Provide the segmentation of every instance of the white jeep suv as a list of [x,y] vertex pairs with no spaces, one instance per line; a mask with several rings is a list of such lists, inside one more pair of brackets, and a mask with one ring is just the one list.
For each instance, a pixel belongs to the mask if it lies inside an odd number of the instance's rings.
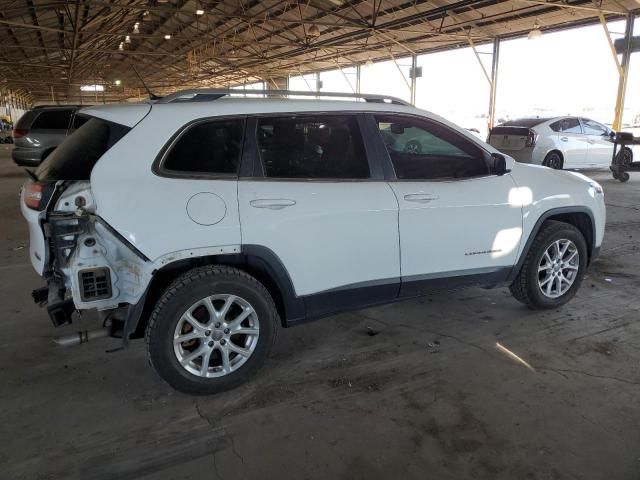
[[[274,341],[277,328],[349,310],[398,301],[433,291],[468,286],[509,286],[515,298],[534,308],[556,308],[573,297],[604,239],[605,209],[601,187],[583,175],[516,163],[461,128],[399,100],[365,95],[350,99],[237,98],[237,91],[183,91],[149,103],[94,106],[80,112],[90,118],[40,165],[22,191],[21,209],[29,225],[31,262],[48,286],[34,291],[34,300],[46,306],[55,326],[70,322],[75,310],[97,309],[113,331],[125,340],[145,335],[150,361],[162,378],[180,391],[210,394],[237,386],[261,365]],[[409,142],[420,137],[420,148]],[[276,96],[283,92],[256,92]]]

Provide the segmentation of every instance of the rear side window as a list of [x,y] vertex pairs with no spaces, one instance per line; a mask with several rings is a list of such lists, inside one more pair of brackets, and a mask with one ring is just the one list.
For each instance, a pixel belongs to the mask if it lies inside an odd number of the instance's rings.
[[15,129],[29,129],[33,120],[36,116],[36,112],[32,110],[28,111],[21,116],[15,125]]
[[244,119],[231,119],[229,120],[221,120],[205,121],[192,126],[178,138],[165,157],[162,169],[177,172],[215,174],[237,174],[242,151],[244,124]]
[[369,178],[370,174],[368,162],[356,118],[350,115],[339,116],[335,115],[319,115],[315,116],[262,118],[259,122],[257,129],[257,139],[260,155],[265,171],[265,176],[275,178],[340,179],[358,179]]
[[31,126],[31,129],[48,129],[67,130],[70,125],[72,114],[72,110],[47,110],[39,113]]
[[557,121],[551,124],[550,127],[553,131],[558,132],[568,133],[581,134],[582,130],[580,122],[577,118],[568,118]]
[[88,180],[92,169],[100,157],[105,153],[129,131],[129,127],[96,118],[92,118],[64,140],[43,162],[37,169],[35,173],[39,180],[44,181],[71,180]]

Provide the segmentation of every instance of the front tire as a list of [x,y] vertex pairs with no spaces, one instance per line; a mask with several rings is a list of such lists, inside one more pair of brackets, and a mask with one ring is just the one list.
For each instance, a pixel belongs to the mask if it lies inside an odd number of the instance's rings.
[[550,309],[559,307],[571,300],[580,286],[587,266],[587,258],[588,254],[586,242],[581,232],[574,226],[566,223],[555,221],[547,221],[543,225],[533,242],[518,275],[510,287],[511,292],[516,299],[535,309]]
[[188,271],[175,280],[167,289],[158,302],[151,316],[145,335],[149,361],[160,376],[175,389],[192,394],[213,394],[234,388],[247,380],[264,362],[275,339],[278,316],[272,297],[263,285],[244,271],[225,266],[207,266]]

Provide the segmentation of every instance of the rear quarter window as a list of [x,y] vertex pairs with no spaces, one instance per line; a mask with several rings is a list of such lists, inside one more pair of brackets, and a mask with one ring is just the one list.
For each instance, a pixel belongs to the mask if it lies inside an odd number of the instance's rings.
[[53,110],[49,111],[40,111],[31,126],[31,129],[44,129],[67,130],[70,125],[72,114],[72,110]]
[[96,118],[91,118],[62,142],[43,162],[37,169],[35,173],[40,181],[75,180],[88,180],[95,164],[108,150],[131,130],[129,127]]

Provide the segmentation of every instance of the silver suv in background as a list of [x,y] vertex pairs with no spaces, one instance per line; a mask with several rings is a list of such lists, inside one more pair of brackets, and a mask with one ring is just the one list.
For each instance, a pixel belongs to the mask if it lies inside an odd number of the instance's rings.
[[38,166],[66,137],[70,133],[83,124],[87,119],[75,114],[81,106],[73,105],[63,106],[40,106],[26,112],[18,121],[13,130],[14,147],[12,151],[12,158],[17,165],[24,166]]

